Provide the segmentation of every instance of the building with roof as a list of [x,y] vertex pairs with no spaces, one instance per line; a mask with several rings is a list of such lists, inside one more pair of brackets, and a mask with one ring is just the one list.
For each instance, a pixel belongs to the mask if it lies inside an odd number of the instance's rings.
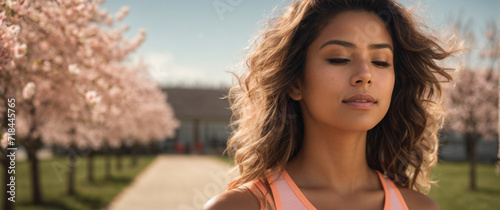
[[163,90],[167,95],[167,102],[172,106],[176,118],[180,121],[181,125],[176,131],[176,136],[172,139],[166,141],[160,145],[161,149],[166,152],[191,153],[221,153],[224,151],[230,132],[229,124],[231,115],[228,99],[224,97],[228,94],[228,89],[212,89],[190,88],[164,88]]

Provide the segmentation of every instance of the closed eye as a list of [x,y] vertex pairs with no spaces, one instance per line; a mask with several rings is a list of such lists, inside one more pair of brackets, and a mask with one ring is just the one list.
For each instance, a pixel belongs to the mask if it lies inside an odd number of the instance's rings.
[[372,61],[372,63],[378,66],[383,67],[387,67],[391,66],[388,62],[380,61]]
[[344,64],[350,62],[350,60],[348,59],[335,58],[333,59],[327,59],[327,61],[331,64]]

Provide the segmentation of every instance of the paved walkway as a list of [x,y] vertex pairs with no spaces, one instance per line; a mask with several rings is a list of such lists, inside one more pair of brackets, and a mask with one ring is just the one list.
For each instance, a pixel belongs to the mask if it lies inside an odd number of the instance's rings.
[[224,191],[228,183],[234,175],[226,175],[231,167],[227,164],[210,156],[165,155],[159,155],[143,172],[137,176],[133,182],[113,200],[108,208],[111,210],[135,210],[144,209],[153,210],[157,209],[178,210],[189,210],[200,209],[211,197]]

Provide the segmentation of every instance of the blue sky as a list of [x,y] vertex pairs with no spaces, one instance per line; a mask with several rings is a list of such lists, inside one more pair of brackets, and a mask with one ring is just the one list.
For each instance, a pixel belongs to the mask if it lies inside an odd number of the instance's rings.
[[[130,12],[124,20],[114,24],[119,25],[125,24],[131,27],[126,37],[132,37],[138,32],[139,28],[144,28],[148,34],[146,40],[136,53],[132,54],[132,59],[143,58],[150,66],[150,73],[152,77],[164,85],[173,86],[177,85],[190,86],[212,86],[231,85],[234,76],[226,72],[237,70],[244,57],[243,49],[254,34],[258,32],[266,18],[270,16],[274,8],[281,8],[289,2],[289,0],[147,0],[140,1],[133,0],[106,0],[102,7],[114,14],[123,6],[130,6]],[[415,5],[416,11],[432,29],[438,31],[448,27],[450,19],[461,17],[465,20],[472,20],[474,24],[474,30],[479,37],[486,28],[486,21],[495,21],[498,26],[500,4],[498,0],[480,0],[476,1],[464,0],[423,0],[417,1],[397,0],[406,6]],[[477,40],[477,46],[485,46],[484,40]]]

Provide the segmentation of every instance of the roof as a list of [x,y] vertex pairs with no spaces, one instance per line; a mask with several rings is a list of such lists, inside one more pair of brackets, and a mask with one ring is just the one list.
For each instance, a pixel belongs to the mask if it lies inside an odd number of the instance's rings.
[[167,95],[167,102],[171,105],[174,110],[176,118],[181,120],[184,119],[225,119],[229,120],[232,113],[229,107],[229,103],[227,98],[221,99],[228,94],[228,89],[212,89],[190,88],[164,88],[162,89]]

